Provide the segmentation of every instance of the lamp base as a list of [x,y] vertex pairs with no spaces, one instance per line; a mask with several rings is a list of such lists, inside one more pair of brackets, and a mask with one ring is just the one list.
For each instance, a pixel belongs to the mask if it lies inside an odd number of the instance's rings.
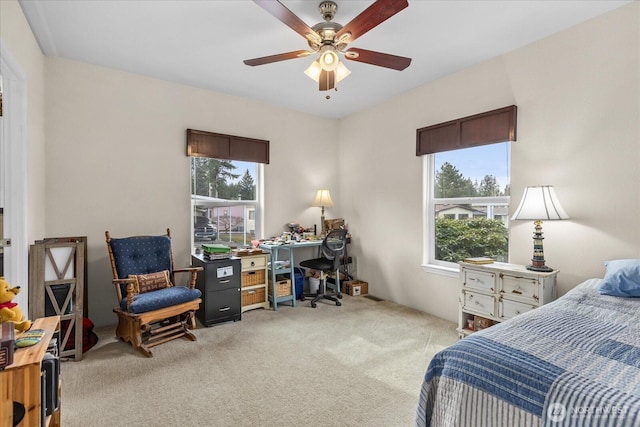
[[532,265],[527,265],[526,268],[528,270],[540,272],[550,272],[554,271],[553,269],[545,265],[540,266]]

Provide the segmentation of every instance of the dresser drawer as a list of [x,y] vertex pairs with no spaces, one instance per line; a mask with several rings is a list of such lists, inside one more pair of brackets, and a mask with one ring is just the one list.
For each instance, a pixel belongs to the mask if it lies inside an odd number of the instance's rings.
[[468,269],[463,269],[463,288],[465,287],[470,289],[474,289],[491,293],[495,292],[497,288],[496,283],[496,273],[485,272]]
[[537,279],[501,274],[501,287],[500,292],[505,295],[511,295],[531,299],[535,302],[539,301],[538,290],[539,288]]
[[514,301],[506,299],[501,299],[499,302],[499,317],[504,320],[509,319],[518,315],[537,308],[537,305],[528,304]]
[[465,310],[471,311],[478,314],[488,316],[494,316],[495,310],[495,300],[493,296],[487,295],[466,291],[464,293],[463,305],[462,309]]
[[267,257],[265,256],[258,256],[256,257],[242,257],[241,260],[242,270],[249,270],[254,269],[265,268],[267,263],[266,261]]

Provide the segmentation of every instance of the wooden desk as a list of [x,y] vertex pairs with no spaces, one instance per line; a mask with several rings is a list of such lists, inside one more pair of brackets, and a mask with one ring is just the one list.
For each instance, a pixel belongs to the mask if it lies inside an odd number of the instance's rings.
[[[42,329],[46,332],[38,344],[16,350],[13,363],[0,372],[0,426],[13,426],[13,401],[17,401],[23,404],[26,412],[23,420],[20,425],[26,427],[39,427],[41,410],[41,362],[53,336],[60,326],[58,316],[35,319],[31,329]],[[60,427],[60,407],[52,415],[47,417],[45,425],[51,427]]]

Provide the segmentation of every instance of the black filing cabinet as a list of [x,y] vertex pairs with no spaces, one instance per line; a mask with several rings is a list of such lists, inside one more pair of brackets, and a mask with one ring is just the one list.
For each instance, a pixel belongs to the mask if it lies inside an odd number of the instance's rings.
[[196,286],[202,293],[202,302],[196,315],[203,325],[208,326],[221,322],[241,320],[241,263],[239,258],[232,258],[217,260],[208,260],[202,254],[192,255],[192,266],[201,266],[205,270],[198,273]]

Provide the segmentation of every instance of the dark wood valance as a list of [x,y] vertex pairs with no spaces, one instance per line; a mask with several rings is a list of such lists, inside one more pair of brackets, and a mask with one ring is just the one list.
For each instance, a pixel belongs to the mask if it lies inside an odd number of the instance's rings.
[[417,129],[416,148],[416,155],[419,156],[458,149],[516,140],[517,105],[510,106],[446,122]]
[[233,160],[254,162],[268,164],[269,162],[269,141],[203,131],[187,129],[187,156],[206,157],[227,160]]

